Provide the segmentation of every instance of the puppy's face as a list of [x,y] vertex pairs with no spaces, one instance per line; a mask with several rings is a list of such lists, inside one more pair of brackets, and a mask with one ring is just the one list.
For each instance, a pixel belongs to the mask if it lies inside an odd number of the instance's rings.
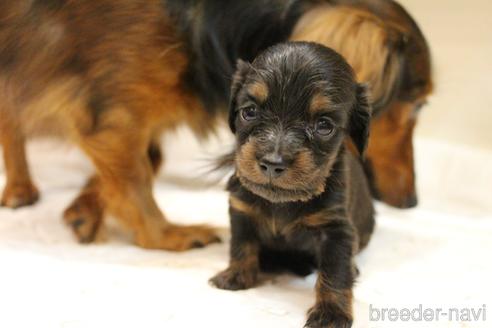
[[346,136],[350,135],[361,154],[366,146],[370,116],[370,109],[365,94],[365,88],[355,83],[351,69],[341,56],[331,50],[321,46],[309,43],[286,43],[269,48],[250,64],[239,61],[233,84],[231,99],[230,125],[237,138],[236,163],[237,174],[242,184],[252,192],[272,202],[306,201],[325,191],[325,183]]

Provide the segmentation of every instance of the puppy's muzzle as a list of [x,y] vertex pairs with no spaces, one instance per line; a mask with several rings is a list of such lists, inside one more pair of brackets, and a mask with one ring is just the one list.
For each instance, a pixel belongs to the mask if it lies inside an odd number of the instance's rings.
[[261,171],[263,175],[270,179],[275,179],[281,177],[286,171],[288,167],[287,161],[283,157],[277,153],[271,153],[262,157],[259,161],[259,166]]

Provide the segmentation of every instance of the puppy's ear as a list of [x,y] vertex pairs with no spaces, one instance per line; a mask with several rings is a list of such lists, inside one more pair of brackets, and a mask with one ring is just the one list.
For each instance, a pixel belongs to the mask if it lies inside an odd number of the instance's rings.
[[358,84],[356,88],[356,100],[351,112],[349,120],[349,134],[361,157],[362,157],[367,146],[368,141],[372,108],[369,101],[367,86],[363,84]]
[[235,126],[235,122],[237,113],[236,109],[237,101],[237,96],[243,85],[245,81],[246,77],[249,72],[251,68],[250,64],[238,58],[236,65],[236,72],[234,73],[232,83],[230,95],[229,112],[229,125],[232,132],[235,133],[236,131]]

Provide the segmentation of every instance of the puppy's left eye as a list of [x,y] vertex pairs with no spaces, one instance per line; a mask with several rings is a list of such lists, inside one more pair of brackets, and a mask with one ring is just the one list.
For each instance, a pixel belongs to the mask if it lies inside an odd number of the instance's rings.
[[316,122],[315,129],[316,133],[319,135],[324,136],[328,136],[332,134],[335,128],[333,123],[330,119],[326,118],[321,118]]
[[248,121],[252,121],[256,119],[258,115],[257,110],[258,109],[254,106],[250,106],[243,108],[240,110],[240,114],[243,120]]

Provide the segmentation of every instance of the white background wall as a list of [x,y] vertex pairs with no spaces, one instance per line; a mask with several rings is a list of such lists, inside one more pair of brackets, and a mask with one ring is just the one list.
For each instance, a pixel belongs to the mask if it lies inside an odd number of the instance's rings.
[[422,113],[417,132],[418,136],[429,137],[485,148],[492,151],[492,16],[492,1],[488,0],[400,0],[417,21],[427,38],[433,55],[435,82],[435,93],[429,100],[429,104]]

